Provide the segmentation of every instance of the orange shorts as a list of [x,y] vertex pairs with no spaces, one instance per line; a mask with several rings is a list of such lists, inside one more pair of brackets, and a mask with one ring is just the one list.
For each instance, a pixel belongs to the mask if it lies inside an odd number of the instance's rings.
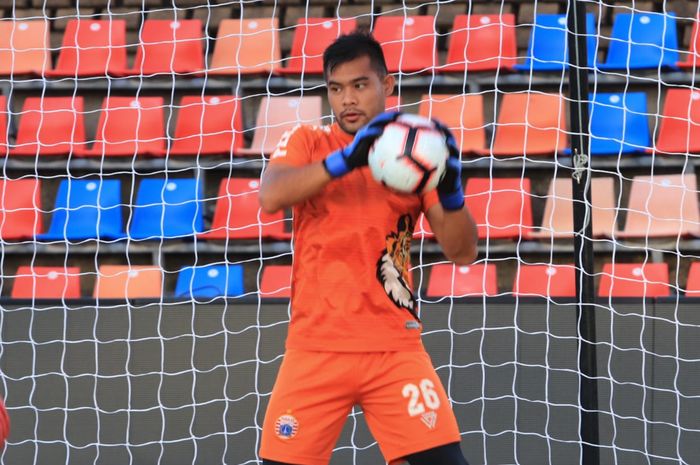
[[449,400],[426,352],[386,352],[348,353],[287,350],[281,366],[266,413],[262,434],[260,456],[269,460],[302,465],[326,465],[353,405],[361,405],[369,429],[378,443],[387,462],[395,461],[407,455],[446,444],[460,441],[460,434]]

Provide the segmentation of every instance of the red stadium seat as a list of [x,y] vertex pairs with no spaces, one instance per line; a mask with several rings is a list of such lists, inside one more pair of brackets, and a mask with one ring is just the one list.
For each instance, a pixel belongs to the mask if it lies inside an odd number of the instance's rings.
[[32,266],[20,266],[17,271],[14,281],[14,285],[11,293],[11,297],[17,299],[69,299],[81,297],[80,282],[80,267],[54,267]]
[[452,130],[462,153],[471,153],[478,152],[484,148],[486,139],[483,112],[483,95],[473,95],[423,94],[419,107],[419,114],[428,117],[438,119]]
[[282,211],[272,214],[262,212],[258,201],[259,179],[255,178],[233,178],[221,180],[214,216],[210,230],[198,236],[203,239],[256,239],[260,238],[285,239],[291,237],[290,233],[285,232],[285,217]]
[[98,271],[93,294],[94,298],[108,299],[160,298],[162,296],[163,274],[162,270],[152,265],[139,266],[135,265],[101,265]]
[[0,24],[0,75],[36,74],[40,75],[51,66],[51,58],[49,48],[49,22],[45,20],[20,20],[16,21],[4,19]]
[[340,35],[349,33],[356,29],[356,18],[298,18],[294,34],[291,51],[287,61],[286,67],[277,69],[282,74],[323,74],[323,51]]
[[289,97],[266,97],[261,100],[256,120],[255,130],[251,147],[239,149],[239,153],[243,155],[266,155],[272,153],[287,130],[291,129],[298,124],[308,124],[317,125],[321,124],[322,108],[322,100],[320,96]]
[[480,239],[488,238],[493,239],[510,238],[515,239],[519,238],[526,239],[530,237],[532,232],[532,211],[530,194],[531,190],[529,178],[468,178],[466,186],[466,205],[476,221],[478,228],[478,235]]
[[696,90],[678,88],[667,90],[660,120],[659,132],[655,148],[657,152],[671,154],[684,154],[700,152],[700,92]]
[[[695,68],[700,67],[700,15],[698,15],[694,23],[690,38],[690,45],[685,60],[679,61],[676,65],[682,68]],[[682,53],[681,56],[685,54],[687,53]]]
[[562,152],[566,146],[565,117],[566,112],[564,102],[560,94],[528,93],[512,93],[504,95],[498,115],[498,121],[496,125],[494,144],[492,150],[486,149],[483,153],[492,153],[496,155],[519,155],[523,156],[538,155],[553,155],[558,152]]
[[85,142],[84,110],[83,97],[79,96],[72,97],[26,97],[20,117],[15,147],[10,150],[11,155],[25,155],[29,156],[44,155],[64,155],[83,150]]
[[163,120],[163,97],[119,97],[111,96],[104,100],[95,136],[96,140],[91,149],[81,152],[85,156],[123,156],[146,155],[159,155],[165,153],[165,136]]
[[688,297],[700,297],[700,262],[696,262],[691,263],[687,277],[686,289],[685,294]]
[[503,15],[456,15],[449,36],[449,43],[445,65],[440,68],[440,72],[454,72],[477,71],[504,69],[511,69],[517,60],[517,47],[515,30],[515,14],[505,14]]
[[45,72],[50,76],[111,76],[123,74],[127,67],[126,38],[126,20],[121,19],[105,20],[71,19],[67,24],[63,37],[63,41],[55,68]]
[[292,267],[288,265],[269,265],[263,269],[259,292],[262,298],[287,298],[291,297],[291,281]]
[[603,273],[600,280],[598,297],[662,297],[670,295],[668,263],[606,263],[603,268]]
[[497,269],[495,264],[475,264],[467,266],[458,266],[450,264],[440,264],[432,266],[427,289],[426,296],[433,297],[452,296],[450,297],[480,296],[485,295],[490,296],[498,294],[497,283]]
[[520,264],[514,281],[513,290],[513,295],[524,296],[576,297],[575,269],[573,264],[569,265],[532,265]]
[[278,21],[276,18],[234,19],[225,19],[220,21],[211,62],[208,73],[216,75],[259,74],[269,74],[276,71],[280,66],[281,58]]
[[241,102],[232,95],[208,96],[204,97],[199,96],[184,96],[181,101],[177,124],[175,131],[174,139],[169,151],[170,155],[185,155],[228,154],[236,153],[243,145]]
[[40,213],[41,205],[41,180],[34,178],[25,179],[0,179],[0,239],[5,240],[13,240],[32,239],[43,230],[43,221]]
[[146,75],[163,73],[192,74],[199,74],[204,68],[204,45],[205,39],[202,28],[202,23],[199,19],[175,20],[146,19],[140,32],[141,42],[138,46],[133,68],[127,71],[126,74],[135,75]]
[[385,56],[387,67],[390,73],[401,72],[405,73],[412,72],[429,72],[438,64],[436,44],[435,18],[431,16],[410,16],[406,17],[402,16],[379,16],[376,21],[373,32],[373,36],[381,45]]
[[7,100],[4,95],[0,95],[0,156],[7,155],[8,147],[8,121]]

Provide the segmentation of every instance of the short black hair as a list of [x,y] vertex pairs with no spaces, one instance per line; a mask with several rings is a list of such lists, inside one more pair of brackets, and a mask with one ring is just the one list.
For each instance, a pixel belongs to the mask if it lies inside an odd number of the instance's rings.
[[327,80],[329,75],[336,66],[356,59],[365,56],[369,57],[371,66],[377,73],[381,77],[386,76],[388,72],[383,52],[381,46],[369,33],[359,30],[348,34],[339,36],[333,43],[326,48],[323,55],[323,67],[324,79]]

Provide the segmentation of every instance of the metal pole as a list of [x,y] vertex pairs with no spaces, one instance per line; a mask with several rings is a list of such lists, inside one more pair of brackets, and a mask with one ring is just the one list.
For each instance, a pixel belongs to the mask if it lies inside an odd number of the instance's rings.
[[586,13],[584,3],[578,0],[569,0],[567,19],[567,37],[569,60],[569,87],[570,105],[573,197],[574,247],[578,303],[577,310],[580,378],[579,385],[581,412],[580,434],[582,441],[582,465],[599,465],[599,436],[596,349],[595,343],[596,339],[594,297],[594,265],[592,235],[590,177],[588,92],[589,94],[586,25]]

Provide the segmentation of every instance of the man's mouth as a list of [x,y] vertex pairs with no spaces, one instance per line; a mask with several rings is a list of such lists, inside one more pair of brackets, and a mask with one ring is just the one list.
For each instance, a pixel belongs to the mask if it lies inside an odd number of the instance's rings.
[[361,115],[361,113],[357,112],[344,112],[342,115],[342,119],[347,122],[351,123],[355,123],[356,122],[360,119]]

